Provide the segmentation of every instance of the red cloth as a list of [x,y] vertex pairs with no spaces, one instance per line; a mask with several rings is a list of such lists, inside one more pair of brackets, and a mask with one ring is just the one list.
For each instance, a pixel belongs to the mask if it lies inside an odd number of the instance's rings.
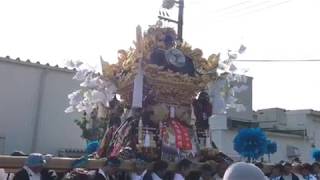
[[110,157],[117,157],[118,156],[120,152],[122,147],[121,144],[115,144],[111,153]]
[[181,150],[192,150],[192,146],[191,139],[190,137],[188,128],[182,125],[180,122],[176,121],[171,121],[171,123],[175,133],[176,145],[177,148]]
[[116,131],[116,127],[112,127],[107,130],[105,136],[104,134],[104,138],[103,138],[97,153],[100,158],[108,156],[107,155],[107,149],[108,149],[110,144],[109,144],[115,131]]

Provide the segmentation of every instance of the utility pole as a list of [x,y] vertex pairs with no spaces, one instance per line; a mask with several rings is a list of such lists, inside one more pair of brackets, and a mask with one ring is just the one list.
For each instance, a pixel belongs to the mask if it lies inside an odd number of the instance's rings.
[[178,39],[182,44],[183,40],[183,16],[184,4],[184,0],[179,0],[178,5],[179,9],[178,14]]
[[[183,41],[183,15],[184,11],[183,13],[184,7],[184,0],[177,0],[179,1],[174,1],[174,4],[177,4],[179,9],[178,12],[178,20],[174,20],[167,17],[163,17],[165,16],[160,14],[158,17],[161,21],[162,20],[170,22],[177,24],[178,40],[179,41],[182,43]],[[172,8],[171,6],[170,8]],[[167,9],[169,9],[168,7]]]

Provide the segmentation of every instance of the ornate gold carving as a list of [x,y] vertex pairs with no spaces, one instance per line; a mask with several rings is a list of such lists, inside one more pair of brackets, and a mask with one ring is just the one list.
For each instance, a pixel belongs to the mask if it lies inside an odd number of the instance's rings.
[[189,105],[193,99],[201,89],[205,88],[208,82],[215,78],[215,71],[218,65],[219,55],[212,54],[214,55],[209,56],[208,60],[202,57],[203,55],[202,50],[197,48],[193,49],[189,44],[185,43],[182,44],[177,47],[186,56],[190,57],[192,60],[197,72],[195,78],[186,74],[182,74],[168,70],[164,70],[163,67],[151,64],[149,65],[150,55],[154,48],[158,48],[163,49],[167,48],[164,43],[165,35],[169,34],[173,37],[177,37],[173,28],[162,28],[158,26],[151,26],[141,39],[142,43],[140,44],[135,43],[136,48],[130,48],[128,51],[124,50],[118,50],[118,63],[114,64],[103,64],[103,73],[106,78],[115,82],[118,87],[118,92],[127,103],[131,103],[133,87],[133,81],[136,74],[138,65],[137,60],[139,57],[137,50],[138,49],[142,48],[142,56],[144,76],[144,87],[145,91],[154,93],[155,100],[159,103],[163,103],[181,105]]

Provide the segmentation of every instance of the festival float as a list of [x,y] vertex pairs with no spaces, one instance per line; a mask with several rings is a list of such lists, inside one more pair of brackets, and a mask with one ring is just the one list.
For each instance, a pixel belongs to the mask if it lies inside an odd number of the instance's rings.
[[[166,17],[160,16],[158,22],[143,31],[139,25],[136,29],[136,38],[133,48],[118,51],[118,60],[114,65],[102,60],[102,75],[78,67],[82,64],[71,63],[77,70],[75,79],[82,81],[81,85],[82,89],[76,91],[69,95],[70,105],[65,112],[78,111],[84,113],[84,116],[96,116],[98,120],[89,123],[93,127],[97,127],[101,120],[105,125],[103,136],[99,138],[93,138],[89,140],[98,140],[100,145],[98,149],[92,156],[88,155],[79,160],[72,159],[54,158],[49,167],[57,169],[68,169],[72,166],[77,167],[97,168],[101,163],[101,158],[118,157],[125,161],[134,158],[135,154],[142,153],[151,160],[158,160],[177,161],[184,158],[188,158],[197,161],[213,160],[217,162],[222,161],[233,161],[218,150],[211,138],[211,132],[209,126],[209,119],[212,115],[212,104],[210,100],[209,86],[215,86],[215,81],[222,78],[228,80],[232,79],[235,68],[232,62],[236,57],[229,51],[226,60],[220,60],[220,54],[212,54],[207,58],[203,57],[202,49],[194,48],[182,39],[183,5],[183,0],[177,1],[165,0],[163,7],[169,9],[176,5],[180,8],[177,22]],[[164,26],[164,20],[178,24],[177,32],[174,28]],[[17,167],[22,161],[17,160],[9,164]],[[223,90],[227,92],[232,87],[227,84]],[[236,100],[232,99],[232,107],[236,107]],[[244,49],[244,45],[239,50],[240,54]]]
[[[206,90],[206,86],[211,80],[216,78],[215,70],[218,65],[218,56],[211,56],[210,60],[203,59],[201,49],[193,49],[186,43],[178,44],[176,40],[177,36],[173,28],[162,27],[160,23],[150,27],[143,35],[139,26],[137,32],[136,48],[129,51],[120,50],[119,60],[117,64],[111,64],[103,63],[103,76],[104,80],[115,85],[116,89],[116,93],[120,95],[121,101],[117,101],[115,96],[115,102],[121,103],[124,108],[124,113],[116,119],[121,119],[121,122],[114,122],[110,119],[109,126],[102,142],[102,146],[98,153],[99,157],[119,156],[124,149],[132,149],[132,151],[142,153],[147,155],[152,159],[178,160],[176,158],[194,157],[200,149],[207,148],[212,148],[210,139],[208,119],[211,115],[212,107]],[[105,108],[100,106],[97,108]]]

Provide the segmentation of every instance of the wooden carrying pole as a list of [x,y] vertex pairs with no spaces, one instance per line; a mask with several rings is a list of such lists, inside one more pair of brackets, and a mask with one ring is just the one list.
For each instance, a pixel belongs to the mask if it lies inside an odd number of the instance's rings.
[[[0,168],[5,169],[7,173],[8,172],[14,172],[18,169],[22,168],[27,157],[15,156],[5,156],[1,155],[0,158]],[[54,157],[49,160],[48,161],[45,166],[46,168],[51,169],[58,171],[66,171],[72,169],[71,164],[78,159],[70,158],[58,158]],[[98,160],[94,159],[90,159],[87,165],[83,168],[90,169],[97,169],[103,166],[105,160],[100,159]]]
[[[18,170],[22,168],[27,157],[17,156],[10,156],[0,155],[0,169],[4,169],[8,173],[14,173]],[[65,172],[71,170],[72,168],[71,164],[76,160],[78,160],[79,159],[71,158],[53,157],[45,164],[45,168],[46,168],[54,170],[58,172]],[[89,159],[88,163],[83,167],[81,168],[84,168],[88,170],[98,169],[102,167],[103,166],[106,159]],[[121,163],[120,169],[123,170],[128,171],[132,171],[134,166],[134,161],[126,160]],[[172,162],[169,162],[169,166],[168,169],[172,170],[176,169],[175,168],[176,163]],[[204,163],[195,163],[194,161],[194,167],[195,169],[201,166]],[[153,163],[149,163],[147,167],[151,168]],[[207,162],[213,165],[215,164],[212,160],[212,162],[209,161]]]
[[[27,157],[19,156],[10,156],[0,155],[0,169],[4,169],[8,173],[14,173],[18,170],[22,168]],[[45,168],[51,169],[56,171],[59,172],[64,172],[68,171],[72,169],[72,164],[75,160],[79,160],[75,158],[72,158],[52,157],[54,158],[49,159],[45,165]],[[102,167],[103,167],[104,163],[105,163],[106,159],[89,159],[88,163],[84,166],[81,168],[84,168],[88,170],[98,169]],[[123,160],[119,169],[127,171],[132,171],[134,166],[134,161],[128,160]],[[174,169],[175,168],[175,164],[173,163],[169,163],[169,167],[170,169]],[[151,163],[147,165],[149,166],[147,167],[151,167],[152,163]]]

